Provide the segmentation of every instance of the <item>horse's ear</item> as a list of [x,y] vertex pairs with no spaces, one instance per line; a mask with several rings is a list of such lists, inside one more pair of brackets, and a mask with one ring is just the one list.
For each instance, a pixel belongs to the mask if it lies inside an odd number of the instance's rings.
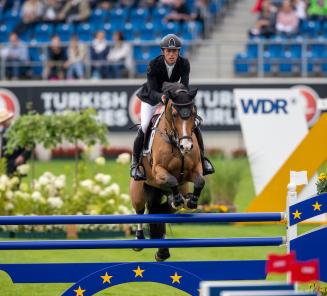
[[197,94],[198,88],[194,88],[196,89],[193,89],[188,92],[191,97],[194,98],[195,98],[196,94]]

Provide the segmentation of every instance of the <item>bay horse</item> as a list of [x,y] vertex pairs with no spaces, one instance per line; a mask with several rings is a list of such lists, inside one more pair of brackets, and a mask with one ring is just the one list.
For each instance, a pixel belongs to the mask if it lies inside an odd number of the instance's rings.
[[[166,101],[163,112],[161,114],[157,126],[152,128],[154,132],[153,140],[151,150],[151,155],[142,157],[142,165],[146,173],[147,181],[136,181],[131,178],[130,185],[130,194],[133,206],[137,214],[143,214],[147,205],[149,214],[158,213],[172,213],[184,206],[192,209],[196,209],[198,200],[205,183],[202,171],[202,166],[199,146],[194,131],[201,120],[197,113],[194,99],[197,93],[197,89],[189,91],[181,83],[171,83],[165,82],[163,86],[163,91],[166,96]],[[161,223],[150,224],[150,238],[164,238],[165,234],[165,224]],[[169,248],[159,248],[155,256],[157,261],[163,261],[170,257]],[[136,233],[136,239],[145,239],[141,223],[139,224]],[[188,192],[188,182],[192,182],[194,186],[193,192]],[[166,199],[162,200],[165,195]],[[138,251],[141,249],[134,249]]]

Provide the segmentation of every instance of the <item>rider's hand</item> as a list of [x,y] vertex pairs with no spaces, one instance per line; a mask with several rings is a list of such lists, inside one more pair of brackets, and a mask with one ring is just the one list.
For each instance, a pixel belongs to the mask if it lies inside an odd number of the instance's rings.
[[162,95],[161,98],[162,103],[165,105],[166,101],[166,95]]

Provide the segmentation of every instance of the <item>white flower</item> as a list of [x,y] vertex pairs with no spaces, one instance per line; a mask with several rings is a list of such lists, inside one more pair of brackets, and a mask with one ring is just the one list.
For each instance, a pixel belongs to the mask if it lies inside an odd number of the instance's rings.
[[28,174],[29,170],[30,172],[30,166],[28,164],[24,164],[19,166],[18,165],[17,170],[20,175],[24,175]]
[[42,200],[42,196],[40,192],[36,191],[34,191],[31,196],[31,199],[36,202],[40,201]]
[[128,194],[124,194],[124,193],[120,195],[121,199],[126,202],[130,200],[130,196]]
[[100,166],[104,166],[106,162],[105,158],[103,157],[98,157],[95,159],[95,163]]
[[43,176],[48,179],[50,180],[54,178],[54,175],[50,172],[49,171],[45,172],[42,176]]
[[14,193],[10,190],[8,191],[6,191],[5,195],[8,200],[12,200],[13,196],[14,198]]
[[13,204],[8,202],[9,203],[6,203],[4,207],[6,211],[12,210],[14,207],[14,205]]
[[48,184],[49,182],[48,178],[43,175],[41,176],[40,177],[38,181],[41,186],[44,186]]
[[65,186],[65,181],[61,178],[56,178],[56,181],[55,179],[54,184],[55,188],[60,189],[64,188]]
[[120,191],[120,188],[118,184],[117,183],[113,183],[113,184],[105,188],[105,192],[106,190],[108,194],[112,194],[119,195]]
[[1,175],[0,178],[0,184],[1,184],[6,187],[6,186],[10,185],[9,179],[7,175]]
[[16,177],[12,177],[9,182],[10,189],[11,188],[12,188],[19,184],[19,182],[20,182],[18,177],[14,176]]
[[37,181],[35,179],[34,183],[33,188],[38,191],[41,190],[41,184]]
[[48,199],[48,204],[53,208],[61,208],[63,204],[63,202],[61,198],[59,197],[51,197],[49,198]]
[[130,212],[130,211],[127,207],[123,205],[119,205],[118,210],[120,213],[125,214],[129,214]]
[[101,191],[101,187],[99,185],[95,185],[93,188],[93,193],[95,194],[99,194]]
[[111,176],[109,175],[107,175],[99,173],[99,174],[96,175],[95,178],[96,181],[102,183],[103,185],[107,185],[110,181],[111,180]]
[[0,192],[4,192],[6,190],[6,186],[2,183],[0,183]]
[[80,184],[81,186],[87,189],[91,190],[93,186],[93,181],[89,179],[87,179],[80,182]]
[[126,164],[130,163],[130,154],[128,153],[123,153],[121,154],[120,154],[116,160],[116,162],[122,164]]
[[106,197],[108,194],[106,190],[101,190],[99,194],[100,197]]
[[20,190],[24,192],[28,192],[29,191],[29,187],[27,183],[21,183],[19,187]]
[[114,205],[115,204],[115,200],[114,199],[110,199],[106,202],[110,205]]

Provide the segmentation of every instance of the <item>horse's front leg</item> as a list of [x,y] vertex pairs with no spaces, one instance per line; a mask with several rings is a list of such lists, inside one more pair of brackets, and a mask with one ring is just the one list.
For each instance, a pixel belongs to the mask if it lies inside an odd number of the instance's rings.
[[155,167],[154,165],[154,174],[156,182],[158,185],[170,188],[172,192],[173,196],[173,199],[171,205],[174,209],[178,209],[184,206],[184,199],[182,195],[179,191],[178,186],[179,185],[177,179],[164,168],[160,165],[156,165]]
[[187,201],[187,207],[191,209],[196,209],[198,204],[198,200],[203,189],[205,184],[205,180],[202,174],[202,172],[201,168],[197,168],[192,175],[192,181],[194,184],[194,188],[193,193],[188,193],[186,197]]

